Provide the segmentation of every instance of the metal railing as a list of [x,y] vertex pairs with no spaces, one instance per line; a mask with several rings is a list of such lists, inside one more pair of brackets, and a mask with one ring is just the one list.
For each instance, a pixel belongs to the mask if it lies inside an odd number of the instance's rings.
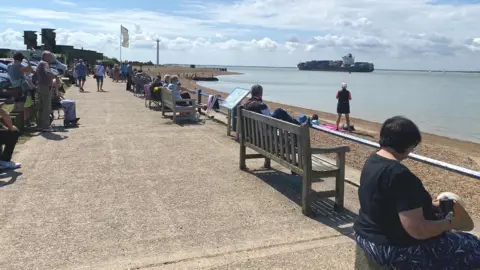
[[[460,174],[466,176],[480,180],[480,172],[469,169],[430,158],[416,154],[411,153],[408,157],[409,158],[416,161],[429,165],[443,169]],[[340,132],[332,130],[316,125],[312,125],[312,128],[338,137],[378,149],[381,148],[379,144],[368,140],[347,134]]]
[[[459,166],[416,154],[411,153],[408,157],[413,160],[429,165],[453,172],[462,175],[470,177],[476,179],[480,180],[480,172]],[[335,136],[378,149],[381,148],[379,144],[368,140],[347,134],[340,132],[321,127],[322,126],[312,125],[312,128]],[[189,90],[192,94],[197,94],[198,103],[201,103],[203,97],[208,97],[210,94],[203,93],[201,89],[195,90]],[[230,115],[226,112],[221,110],[214,110],[217,112],[226,115]],[[218,101],[223,101],[223,99],[219,98]]]
[[[207,93],[203,93],[201,89],[192,90],[188,89],[187,90],[192,94],[196,94],[197,96],[197,103],[200,104],[202,103],[202,97],[205,97],[207,98],[211,95]],[[228,115],[228,112],[218,109],[216,109],[215,112],[220,113],[224,115]],[[224,99],[220,98],[216,99],[219,101],[224,101]],[[201,110],[200,108],[199,111]]]

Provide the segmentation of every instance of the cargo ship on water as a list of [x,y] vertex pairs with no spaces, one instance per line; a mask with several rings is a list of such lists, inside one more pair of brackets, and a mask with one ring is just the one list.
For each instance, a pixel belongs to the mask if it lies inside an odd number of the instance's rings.
[[304,62],[299,63],[297,66],[299,70],[316,71],[323,71],[346,72],[374,72],[374,64],[367,62],[355,62],[355,58],[352,54],[348,54],[341,58],[344,60],[331,61],[333,60],[316,60]]

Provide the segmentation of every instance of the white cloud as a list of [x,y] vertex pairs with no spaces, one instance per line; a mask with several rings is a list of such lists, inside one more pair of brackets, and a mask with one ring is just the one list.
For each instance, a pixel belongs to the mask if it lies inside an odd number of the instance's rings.
[[54,0],[53,3],[61,5],[70,6],[76,6],[76,3],[68,1],[60,0]]
[[[203,64],[233,64],[266,65],[274,63],[284,66],[293,66],[301,59],[340,59],[345,53],[352,53],[364,61],[374,61],[377,67],[392,68],[426,68],[465,69],[480,68],[475,64],[480,62],[480,38],[474,25],[479,25],[480,5],[431,5],[428,0],[404,0],[398,1],[370,0],[324,0],[320,1],[302,0],[240,0],[233,3],[190,0],[180,1],[182,10],[157,12],[137,9],[130,10],[110,9],[106,12],[102,8],[94,7],[66,11],[31,8],[0,7],[0,11],[6,14],[3,21],[13,29],[0,29],[0,47],[23,47],[22,33],[17,30],[36,25],[57,28],[57,44],[72,45],[100,51],[112,56],[119,55],[119,28],[121,24],[129,28],[131,48],[121,50],[125,58],[143,60],[155,60],[155,39],[159,39],[163,56],[170,62],[190,62],[207,61]],[[60,2],[71,3],[63,0],[56,0]]]

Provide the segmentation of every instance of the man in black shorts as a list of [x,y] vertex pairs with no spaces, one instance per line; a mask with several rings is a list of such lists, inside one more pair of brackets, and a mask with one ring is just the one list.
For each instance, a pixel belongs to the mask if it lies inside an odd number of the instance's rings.
[[350,105],[349,103],[352,98],[349,90],[347,90],[347,84],[342,82],[341,86],[342,90],[338,91],[336,97],[338,101],[337,106],[337,113],[338,115],[336,123],[336,128],[337,132],[339,130],[339,126],[342,114],[344,114],[346,119],[347,128],[350,130],[353,130],[353,128],[350,124],[350,120],[349,116],[350,112]]

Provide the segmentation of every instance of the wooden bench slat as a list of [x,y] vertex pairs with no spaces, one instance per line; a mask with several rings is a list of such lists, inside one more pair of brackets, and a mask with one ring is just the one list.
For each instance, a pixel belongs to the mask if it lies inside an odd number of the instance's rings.
[[[175,122],[179,119],[188,119],[195,122],[196,118],[197,108],[196,99],[185,99],[177,100],[172,92],[166,88],[162,87],[160,92],[161,96],[161,103],[162,115],[165,116],[165,108],[171,109],[173,114],[173,121]],[[177,112],[182,112],[188,113],[188,116],[186,117],[177,116]],[[179,102],[184,102],[192,104],[188,106],[182,106],[178,105]]]
[[326,161],[320,157],[316,155],[312,155],[312,163],[314,167],[315,171],[338,171],[339,168],[337,166]]
[[[339,210],[343,209],[344,193],[345,153],[349,151],[349,147],[319,148],[312,149],[310,142],[310,130],[308,125],[299,126],[267,116],[244,110],[242,106],[239,106],[237,115],[239,123],[240,141],[240,160],[239,165],[241,169],[246,169],[246,159],[265,157],[265,167],[270,164],[271,159],[286,168],[302,176],[302,211],[305,215],[309,215],[311,211],[311,207],[312,179],[335,176],[336,180],[334,190],[320,192],[321,196],[335,197],[334,209]],[[319,153],[337,153],[337,159],[334,165],[325,157],[321,155],[312,155],[312,152]],[[259,154],[246,154],[247,147],[257,152]]]

